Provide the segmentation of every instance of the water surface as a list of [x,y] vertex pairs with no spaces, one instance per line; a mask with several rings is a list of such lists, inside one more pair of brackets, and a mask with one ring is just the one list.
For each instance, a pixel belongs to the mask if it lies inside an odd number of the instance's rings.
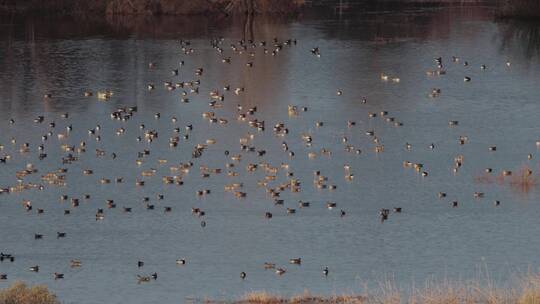
[[[67,168],[67,186],[0,195],[0,251],[14,253],[17,261],[0,263],[0,273],[7,273],[10,280],[0,283],[3,287],[16,280],[48,285],[66,303],[181,303],[193,299],[234,299],[249,291],[264,290],[290,296],[308,290],[318,294],[361,292],[363,287],[391,277],[401,286],[431,278],[474,279],[481,266],[503,285],[509,274],[539,268],[539,189],[521,190],[504,183],[477,183],[485,167],[493,168],[493,175],[527,166],[538,170],[536,141],[540,138],[538,91],[540,76],[535,25],[494,22],[487,8],[368,13],[341,16],[307,14],[296,19],[256,18],[251,26],[227,20],[127,20],[3,19],[0,29],[0,143],[12,158],[0,167],[0,186],[5,187],[18,184],[14,173],[32,162],[40,172],[23,178],[25,182],[41,183],[40,176],[62,167]],[[285,206],[277,206],[257,183],[267,175],[260,169],[252,174],[244,169],[250,163],[262,162],[278,167],[285,162],[302,184],[301,193],[281,192]],[[274,37],[281,41],[297,38],[297,45],[286,46],[275,56],[264,54],[262,46],[239,55],[228,47],[242,39],[271,42]],[[161,178],[171,174],[169,167],[190,161],[195,163],[181,186],[163,184]],[[167,91],[162,82],[191,81],[200,78],[199,94],[188,93],[189,103],[180,103],[182,89]],[[267,129],[263,133],[236,119],[238,106],[258,108],[253,117],[265,121]],[[62,144],[76,145],[85,140],[87,152],[72,164],[62,164]],[[210,90],[223,90],[224,85],[246,88],[244,93],[226,92],[222,108],[209,109]],[[268,151],[264,157],[240,151],[239,137],[255,134],[249,145]],[[119,107],[139,107],[131,120],[123,122],[110,119],[110,113]],[[159,132],[159,137],[151,143],[136,141],[140,123]],[[312,172],[320,170],[330,184],[338,187],[334,191],[315,189]],[[223,189],[225,184],[242,181],[247,197],[239,200]],[[189,139],[170,149],[168,142],[177,126],[182,136],[190,123]],[[115,95],[105,102],[83,96],[83,92],[110,89]],[[243,156],[236,168],[226,169],[225,149]],[[406,160],[424,164],[427,178],[402,167]],[[199,159],[191,159],[194,145],[216,138]],[[228,125],[211,124],[200,115],[207,110],[229,121]],[[426,76],[426,71],[436,69],[435,57],[442,57],[446,76]],[[282,277],[263,269],[263,262],[272,262],[288,270]],[[403,211],[380,223],[379,209],[401,207]],[[272,134],[272,125],[283,121],[291,132],[284,138]],[[54,133],[45,144],[46,159],[39,161],[37,147],[49,129]],[[199,165],[223,169],[223,173],[202,179],[199,170]],[[383,111],[404,125],[397,128],[382,117],[368,118],[368,114]],[[136,275],[158,272],[158,280],[138,285]],[[374,130],[384,147],[383,153],[376,153],[368,130]],[[288,116],[287,105],[305,106],[309,110],[296,116]],[[190,208],[199,207],[206,212],[204,229]],[[59,200],[62,194],[81,199],[79,208]],[[209,41],[222,36],[224,53],[218,54]],[[181,49],[180,39],[189,40],[194,52],[186,56]],[[456,174],[452,170],[454,157],[462,155],[465,162]],[[284,171],[280,170],[272,186],[288,181]],[[145,148],[151,151],[140,166],[134,162]],[[344,151],[343,137],[362,154]],[[381,73],[400,78],[400,83],[381,81]],[[343,164],[350,164],[353,181],[345,180]],[[313,141],[311,148],[302,143],[301,134],[311,134]],[[101,142],[87,133],[100,124]],[[70,124],[74,128],[65,140],[56,138]],[[27,213],[20,203],[30,199],[35,209]],[[294,159],[281,149],[284,140],[295,154]],[[105,220],[95,221],[96,209],[104,208]],[[81,259],[82,268],[69,268],[70,259]],[[433,87],[442,89],[439,98],[427,97]],[[21,144],[29,142],[31,153],[18,153]],[[156,210],[146,210],[143,197],[149,197]],[[142,170],[157,169],[154,177],[142,177]],[[302,257],[302,266],[287,264],[293,257]],[[197,198],[196,190],[211,189],[211,194]],[[53,280],[53,272],[65,273],[65,280]],[[299,200],[312,202],[310,208],[298,208]],[[117,209],[107,209],[107,199],[114,199]],[[337,202],[337,209],[327,210],[326,201]],[[32,122],[37,115],[45,116],[43,125]],[[41,267],[39,274],[27,270],[33,264]],[[106,150],[106,157],[96,157],[95,149]],[[309,51],[318,46],[322,57],[318,58]],[[188,260],[185,266],[174,265],[179,257]],[[197,67],[205,68],[202,77],[193,75]],[[460,136],[469,137],[465,146],[457,143]],[[286,208],[297,208],[297,215],[287,215]],[[67,232],[67,238],[56,239],[57,231]],[[485,192],[485,198],[474,199],[474,192]],[[135,180],[145,180],[145,187],[135,187]],[[34,240],[34,233],[44,233],[44,240]],[[227,177],[227,170],[235,170],[240,176]],[[100,184],[100,178],[111,178],[112,184]],[[327,278],[321,274],[325,265],[331,270]],[[323,147],[332,152],[330,157],[319,153]],[[83,169],[93,169],[94,175],[82,175]],[[122,213],[122,207],[133,207],[133,213]],[[449,120],[459,120],[459,126],[449,127]],[[163,206],[172,206],[172,213],[163,213]],[[116,177],[124,177],[124,184],[113,183]],[[221,63],[222,57],[231,57],[231,64]],[[308,159],[309,151],[319,154],[316,159]],[[125,134],[118,136],[115,131],[123,126]],[[265,212],[273,213],[273,219],[264,219]],[[90,200],[82,200],[84,193],[92,194]],[[146,90],[149,83],[155,84],[156,90]],[[452,208],[451,201],[459,201],[459,208]],[[45,214],[37,215],[36,208],[44,208]],[[136,268],[139,260],[146,262],[143,268]],[[240,271],[248,273],[245,280],[240,279]],[[438,199],[440,190],[449,196]],[[357,123],[348,129],[347,120]],[[170,74],[179,67],[179,76]],[[70,119],[60,118],[67,111]]]

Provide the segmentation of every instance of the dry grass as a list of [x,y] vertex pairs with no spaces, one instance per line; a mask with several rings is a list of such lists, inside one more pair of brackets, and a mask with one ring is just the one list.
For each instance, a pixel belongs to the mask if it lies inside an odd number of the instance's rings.
[[54,294],[50,293],[47,287],[39,285],[35,286],[28,287],[25,283],[21,282],[15,282],[9,287],[5,289],[0,291],[0,304],[59,304],[59,302]]
[[[232,303],[237,304],[540,304],[540,274],[528,274],[521,277],[517,277],[513,280],[515,288],[499,288],[489,279],[464,282],[438,281],[428,281],[420,288],[415,287],[405,291],[399,288],[390,280],[380,284],[375,292],[367,291],[357,295],[325,296],[319,296],[313,295],[308,292],[295,296],[287,298],[264,292],[253,292]],[[209,301],[208,303],[218,303]]]
[[234,302],[237,304],[361,304],[366,303],[365,298],[361,296],[349,295],[344,295],[325,297],[321,296],[311,295],[309,292],[289,298],[285,298],[267,293],[268,292],[254,292],[246,294],[241,300]]

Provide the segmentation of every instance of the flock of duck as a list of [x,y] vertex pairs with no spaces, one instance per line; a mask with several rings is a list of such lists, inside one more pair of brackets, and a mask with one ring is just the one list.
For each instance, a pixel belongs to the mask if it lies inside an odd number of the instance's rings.
[[[233,87],[229,85],[203,93],[199,86],[204,81],[205,67],[199,67],[192,71],[184,72],[185,61],[180,61],[178,66],[171,69],[171,76],[191,74],[192,79],[178,82],[164,81],[163,86],[150,82],[140,89],[179,92],[180,102],[189,103],[193,95],[208,94],[208,111],[201,113],[203,119],[212,124],[227,126],[234,120],[248,125],[252,131],[239,139],[238,151],[222,151],[228,160],[222,168],[210,168],[203,163],[206,150],[218,142],[213,137],[192,145],[191,159],[170,166],[170,174],[161,177],[163,184],[182,186],[189,173],[198,170],[202,178],[208,178],[214,175],[226,174],[231,182],[221,186],[238,199],[246,199],[249,195],[244,188],[244,182],[250,182],[249,177],[244,181],[239,181],[242,161],[249,154],[256,155],[261,161],[244,165],[246,172],[264,171],[264,179],[257,181],[257,186],[264,190],[269,200],[278,206],[284,206],[286,202],[279,195],[285,192],[300,192],[303,188],[303,182],[297,178],[292,170],[298,151],[291,151],[290,141],[298,140],[307,147],[311,147],[314,139],[312,134],[301,134],[300,138],[290,138],[290,126],[282,121],[270,123],[257,118],[258,106],[246,108],[238,104],[236,117],[226,117],[218,115],[216,110],[223,107],[230,95],[247,94],[245,87]],[[27,142],[23,139],[12,137],[8,145],[0,145],[0,165],[10,163],[21,154],[37,153],[40,162],[50,162],[59,165],[59,169],[49,172],[40,172],[37,165],[29,163],[14,173],[16,180],[14,184],[0,188],[0,196],[5,203],[5,197],[11,194],[42,190],[48,187],[68,187],[67,171],[71,170],[70,165],[77,162],[91,151],[87,151],[87,140],[93,140],[106,147],[107,142],[102,142],[102,133],[111,132],[119,136],[129,133],[125,126],[112,130],[103,129],[99,124],[88,130],[88,138],[72,138],[71,132],[77,127],[77,121],[70,121],[70,113],[63,113],[59,118],[67,122],[65,129],[59,129],[55,119],[44,114],[37,117],[32,121],[44,131],[39,143]],[[266,56],[278,56],[283,50],[297,45],[297,39],[261,41],[239,41],[228,44],[224,38],[211,39],[211,45],[225,66],[231,63],[235,56],[255,57],[257,48]],[[170,119],[173,125],[172,130],[162,130],[149,128],[143,123],[139,125],[134,140],[150,144],[161,139],[162,134],[172,131],[172,135],[167,140],[170,148],[184,147],[190,143],[193,125],[178,126],[179,120],[174,114]],[[273,132],[281,151],[290,159],[289,163],[271,164],[264,160],[269,151],[253,146],[253,140],[262,132]],[[137,106],[115,108],[110,114],[110,119],[123,123],[133,118],[139,110]],[[313,174],[314,189],[336,191],[339,186],[317,169]],[[84,193],[84,189],[77,189],[83,193],[80,198],[61,194],[60,201],[70,203],[71,208],[63,210],[64,215],[68,215],[82,203],[92,198],[92,193]],[[113,90],[103,90],[98,92],[86,91],[80,94],[91,102],[106,102],[115,96]],[[368,112],[368,119],[379,117],[393,127],[403,127],[404,123],[389,115],[388,111]],[[107,221],[107,210],[117,208],[117,202],[113,199],[107,199],[103,208],[96,208],[95,221]],[[384,153],[382,139],[375,130],[366,130],[365,134],[370,138],[374,153]],[[142,178],[137,178],[132,182],[135,188],[145,187],[145,180],[159,174],[155,168],[140,172]],[[23,200],[20,208],[28,213],[33,212],[39,215],[48,212],[35,202]],[[377,215],[383,223],[393,214],[402,213],[402,206],[383,207]],[[428,76],[446,75],[443,58],[435,58],[433,70],[426,71]],[[341,136],[342,147],[346,152],[357,155],[364,152],[349,142],[347,136]],[[290,117],[298,117],[310,109],[306,106],[289,105],[286,111]],[[402,166],[413,169],[426,179],[429,173],[422,164],[405,161]],[[199,219],[203,229],[207,224],[205,218],[207,211],[194,205],[189,212]],[[298,200],[297,207],[290,205],[283,211],[292,216],[301,209],[310,207],[311,202]],[[47,150],[59,143],[64,154],[60,160],[50,159]],[[120,155],[99,148],[91,152],[98,158],[116,159]],[[261,268],[272,270],[280,276],[287,272],[287,268],[267,261]],[[133,162],[137,167],[145,162],[145,158],[152,153],[150,148],[136,153]],[[1,252],[0,263],[16,263],[17,252]],[[355,177],[351,164],[341,164],[345,181],[352,181]],[[189,41],[181,40],[179,46],[184,56],[196,52]],[[158,279],[158,272],[149,274],[141,274],[136,277],[136,282],[143,283]],[[337,202],[329,201],[325,203],[325,208],[339,210],[339,217],[347,217],[347,211],[339,208]],[[323,148],[319,152],[307,152],[308,159],[332,155],[331,150]],[[99,184],[125,183],[127,178],[99,178]],[[152,210],[158,208],[149,197],[141,197],[145,209]],[[381,73],[380,81],[399,83],[401,78]],[[83,267],[84,262],[76,257],[65,263],[74,268]],[[10,119],[9,124],[13,128],[22,128],[30,122]],[[453,171],[457,172],[464,163],[462,155],[454,159]],[[433,88],[431,92],[427,92],[427,98],[438,98],[442,93],[440,88]],[[41,183],[32,183],[25,181],[25,177],[37,174],[41,176]],[[213,188],[195,190],[195,196],[202,197],[210,194]],[[53,102],[56,96],[46,92],[43,97],[44,102]],[[289,260],[289,264],[302,265],[302,257],[294,257]],[[316,46],[310,54],[320,59],[323,52]],[[343,123],[345,128],[353,128],[357,125],[355,121],[350,120]],[[26,265],[29,271],[40,272],[40,265]],[[328,267],[321,265],[321,276],[328,276],[330,272]],[[94,169],[87,168],[76,174],[93,175]],[[265,220],[273,219],[273,213],[268,211],[260,216]],[[178,258],[175,265],[182,266],[190,262],[184,258]],[[144,261],[133,261],[133,268],[144,268]],[[137,212],[132,206],[119,208],[126,213]],[[64,279],[64,273],[52,272],[53,279]],[[174,206],[162,206],[163,213],[172,213]],[[239,270],[240,279],[248,278],[248,270]],[[459,145],[467,144],[468,138],[462,135],[458,140]],[[257,69],[253,61],[246,62],[246,69]],[[66,232],[58,231],[55,238],[60,239],[67,237]],[[46,238],[42,233],[34,233],[35,241]],[[322,128],[325,121],[315,121],[315,128]],[[148,63],[149,70],[161,68],[154,63]],[[0,273],[0,280],[8,280],[8,273]],[[461,63],[460,58],[454,57],[450,61],[455,64]],[[449,121],[448,126],[453,127],[458,125],[459,121]],[[284,173],[286,180],[279,182],[279,172]],[[165,157],[157,161],[162,165],[169,163]],[[343,96],[344,92],[336,87],[336,96]],[[164,114],[154,113],[154,119],[162,119]],[[404,150],[413,149],[410,143],[404,143]],[[164,201],[164,194],[157,194],[156,200]],[[448,195],[440,191],[438,198],[444,198]],[[458,208],[458,201],[453,201],[450,206]],[[474,81],[468,76],[464,76],[464,82]],[[369,102],[364,97],[358,104],[364,104]],[[71,145],[66,143],[68,139],[79,144]],[[475,197],[483,197],[484,193],[476,192]],[[433,151],[437,147],[432,143],[428,147]],[[511,175],[511,171],[503,171],[504,176]],[[491,146],[488,151],[496,151],[496,146]],[[1,169],[4,175],[8,174],[5,169]],[[482,64],[481,70],[489,68]],[[495,201],[495,205],[499,205],[501,201]],[[464,65],[470,64],[463,60]],[[486,172],[491,173],[489,167]]]

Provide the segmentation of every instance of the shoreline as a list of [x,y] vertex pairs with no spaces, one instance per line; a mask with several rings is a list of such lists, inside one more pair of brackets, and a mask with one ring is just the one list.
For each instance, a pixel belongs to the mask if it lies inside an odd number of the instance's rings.
[[248,14],[265,15],[296,15],[311,10],[323,9],[337,12],[341,9],[345,13],[367,10],[448,7],[464,7],[479,6],[498,7],[493,1],[483,0],[374,0],[359,1],[349,0],[341,8],[337,1],[307,0],[203,0],[199,1],[181,0],[98,0],[94,1],[78,0],[53,0],[44,2],[36,0],[29,0],[22,4],[15,0],[10,0],[0,4],[0,15],[66,16],[79,16],[83,15],[100,16],[202,16],[210,17],[215,16],[232,16]]
[[[207,298],[201,299],[191,298],[187,299],[193,303],[218,304],[398,304],[403,303],[420,304],[540,304],[540,273],[531,273],[511,276],[512,284],[499,287],[486,273],[484,278],[475,279],[464,281],[454,281],[446,279],[440,280],[427,280],[421,285],[412,285],[406,288],[400,287],[392,280],[381,281],[374,290],[364,287],[365,290],[359,293],[346,293],[326,295],[311,293],[307,290],[302,293],[290,296],[283,296],[278,293],[274,293],[263,291],[253,291],[235,299],[211,299]],[[59,304],[64,302],[56,294],[45,285],[29,285],[22,281],[15,281],[0,290],[0,303],[49,304]]]

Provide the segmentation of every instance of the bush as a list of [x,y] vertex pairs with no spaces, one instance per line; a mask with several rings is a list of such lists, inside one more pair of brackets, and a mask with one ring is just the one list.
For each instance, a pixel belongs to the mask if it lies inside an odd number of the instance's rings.
[[21,282],[16,282],[6,289],[0,291],[0,304],[58,304],[60,303],[55,295],[50,292],[46,286],[39,285],[28,287],[25,283]]

